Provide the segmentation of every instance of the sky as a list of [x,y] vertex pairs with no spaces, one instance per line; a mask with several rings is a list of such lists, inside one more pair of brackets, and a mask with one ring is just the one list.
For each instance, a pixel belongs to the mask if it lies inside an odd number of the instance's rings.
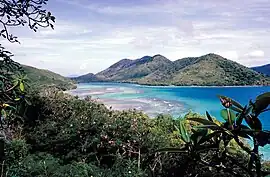
[[26,28],[13,28],[9,30],[17,36],[21,44],[11,44],[1,38],[1,44],[15,55],[13,59],[21,63],[56,72],[65,76],[78,75],[89,73],[96,73],[108,67],[114,63],[124,58],[135,59],[148,55],[160,54],[171,60],[175,60],[186,57],[195,57],[211,53],[215,53],[249,67],[270,63],[270,4],[268,0],[147,0],[49,0],[45,7],[56,17],[55,29],[41,29],[35,33]]

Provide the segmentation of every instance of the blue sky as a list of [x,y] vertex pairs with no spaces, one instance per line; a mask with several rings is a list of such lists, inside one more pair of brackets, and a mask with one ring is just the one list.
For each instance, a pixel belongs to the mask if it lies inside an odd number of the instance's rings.
[[1,42],[5,47],[14,53],[16,61],[40,68],[45,68],[64,75],[77,75],[91,72],[95,73],[106,68],[121,59],[126,58],[135,59],[147,55],[161,54],[172,60],[193,56],[200,56],[209,53],[216,53],[247,66],[252,66],[270,63],[270,5],[269,0],[169,0],[102,0],[49,0],[47,7],[56,18],[55,30],[47,29],[41,29],[36,33],[24,28],[9,30],[19,37],[21,44],[11,44],[7,42]]

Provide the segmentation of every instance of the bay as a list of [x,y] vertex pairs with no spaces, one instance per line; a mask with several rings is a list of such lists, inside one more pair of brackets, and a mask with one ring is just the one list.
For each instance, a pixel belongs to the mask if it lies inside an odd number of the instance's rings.
[[[266,86],[228,87],[189,87],[167,86],[149,86],[132,84],[122,83],[99,83],[88,83],[78,84],[77,89],[69,91],[70,94],[78,96],[82,98],[89,96],[102,102],[107,106],[117,110],[134,109],[140,110],[152,117],[154,117],[159,114],[170,114],[176,117],[183,116],[190,111],[191,111],[203,114],[207,111],[216,118],[221,121],[220,112],[223,108],[217,96],[218,95],[222,95],[230,97],[244,105],[248,104],[250,99],[255,100],[256,96],[265,92],[270,92],[270,87]],[[260,119],[263,125],[263,129],[270,130],[270,112],[267,112],[261,115]],[[265,159],[270,159],[270,145],[261,148],[264,158]]]

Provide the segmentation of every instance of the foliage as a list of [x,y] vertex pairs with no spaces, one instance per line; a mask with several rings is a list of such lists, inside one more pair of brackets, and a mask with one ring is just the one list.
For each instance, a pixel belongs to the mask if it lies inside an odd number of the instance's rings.
[[[0,43],[0,161],[2,165],[1,176],[4,176],[5,165],[5,159],[9,159],[16,155],[15,151],[6,151],[8,146],[12,146],[13,140],[17,135],[20,136],[21,126],[20,126],[23,122],[23,115],[19,113],[24,111],[26,104],[29,104],[26,93],[28,86],[27,84],[28,80],[23,71],[22,67],[11,59],[12,56],[10,52],[4,49],[4,48]],[[16,0],[18,1],[1,0],[0,13],[2,29],[0,32],[0,36],[6,39],[11,43],[18,42],[17,37],[9,33],[9,27],[15,27],[28,25],[31,30],[36,31],[40,27],[49,27],[53,28],[52,22],[55,22],[55,17],[48,11],[41,9],[47,0],[39,0],[35,1],[31,0]]]
[[36,32],[39,26],[40,27],[49,27],[53,28],[53,24],[51,23],[55,22],[55,18],[56,17],[52,16],[51,12],[48,12],[42,8],[46,2],[49,0],[16,0],[12,1],[6,0],[1,0],[0,4],[2,4],[0,8],[1,12],[0,16],[1,18],[0,22],[3,28],[0,33],[2,37],[13,43],[14,42],[19,42],[16,37],[11,34],[9,34],[8,28],[11,27],[24,26],[28,25],[28,27],[32,30]]
[[[184,141],[184,146],[177,148],[167,148],[158,150],[161,152],[177,152],[188,156],[190,158],[185,162],[188,164],[196,162],[201,163],[209,167],[218,169],[229,173],[233,176],[242,176],[245,174],[251,176],[255,176],[260,177],[270,173],[268,172],[262,171],[262,165],[259,152],[259,146],[265,146],[266,144],[270,144],[269,140],[270,138],[270,133],[262,129],[262,124],[259,118],[260,114],[270,110],[268,107],[270,103],[270,92],[268,92],[257,96],[255,102],[250,100],[249,105],[243,106],[234,100],[225,96],[219,96],[221,102],[225,109],[221,110],[221,117],[226,121],[220,124],[217,124],[207,111],[206,114],[207,119],[201,118],[190,118],[187,120],[196,122],[202,124],[197,126],[192,126],[191,131],[188,131],[183,119],[176,128],[180,138]],[[246,156],[246,160],[240,163],[233,157],[239,153]],[[227,162],[225,160],[233,160],[236,165],[235,170],[231,170],[233,166],[227,166],[221,163]],[[243,139],[252,139],[254,148],[252,149],[243,142]],[[213,154],[217,154],[218,160],[212,157]],[[206,154],[210,151],[213,151],[210,156]],[[244,119],[248,126],[243,123]]]

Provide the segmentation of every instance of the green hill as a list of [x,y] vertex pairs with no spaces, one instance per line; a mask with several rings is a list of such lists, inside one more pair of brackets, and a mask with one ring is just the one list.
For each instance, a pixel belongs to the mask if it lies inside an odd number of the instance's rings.
[[70,79],[76,81],[78,83],[85,83],[90,82],[99,81],[95,75],[96,74],[90,73],[76,77],[70,77]]
[[101,72],[96,74],[96,77],[103,80],[108,81],[130,81],[142,78],[156,71],[157,70],[164,71],[162,70],[167,70],[171,66],[172,62],[166,58],[160,55],[157,55],[152,57],[146,56],[136,60],[129,60],[125,59],[118,62],[107,69]]
[[[125,59],[116,63],[107,69],[96,74],[94,80],[88,79],[83,80],[89,82],[94,81],[102,81],[125,82],[152,85],[198,85],[205,86],[203,85],[211,86],[256,85],[270,85],[270,78],[238,63],[227,59],[215,54],[208,54],[200,57],[192,57],[180,59],[173,62],[161,55],[156,55],[152,57],[147,56],[140,59],[134,60]],[[91,75],[92,79],[93,75]]]
[[55,86],[63,90],[71,89],[76,87],[76,86],[73,81],[65,77],[55,73],[48,70],[40,69],[35,68],[30,66],[22,65],[23,70],[24,70],[27,75],[28,79],[30,80],[30,84],[34,86],[42,86],[46,85],[47,86]]
[[259,66],[250,68],[256,71],[264,74],[270,76],[270,64],[266,64],[268,65]]

